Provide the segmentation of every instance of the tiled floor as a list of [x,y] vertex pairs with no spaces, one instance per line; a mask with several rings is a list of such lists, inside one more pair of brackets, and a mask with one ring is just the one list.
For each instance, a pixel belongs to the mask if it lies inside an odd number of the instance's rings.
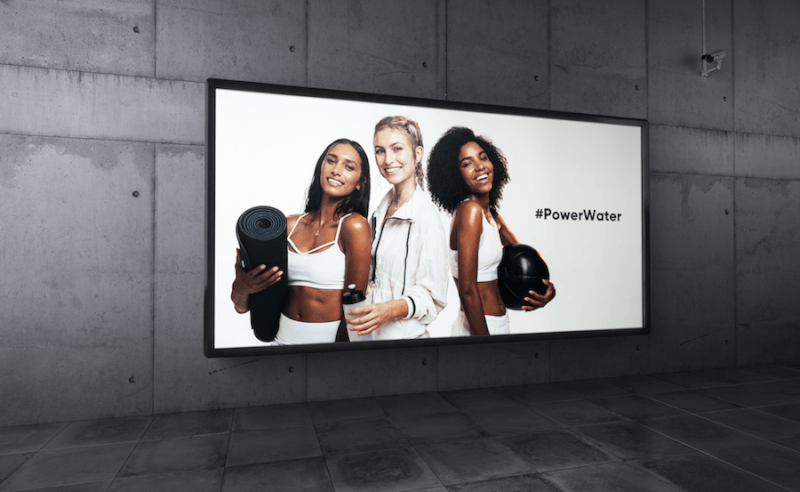
[[550,492],[657,491],[739,492],[800,491],[800,363],[658,375],[334,401],[227,410],[0,428],[0,491],[265,491],[546,491]]

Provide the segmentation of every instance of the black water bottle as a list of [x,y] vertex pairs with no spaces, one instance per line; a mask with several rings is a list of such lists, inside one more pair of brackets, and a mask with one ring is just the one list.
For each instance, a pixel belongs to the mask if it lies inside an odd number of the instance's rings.
[[[364,291],[356,290],[356,284],[349,284],[348,287],[349,291],[342,294],[342,300],[343,310],[345,314],[345,319],[353,319],[363,316],[361,315],[349,315],[346,313],[350,310],[370,304]],[[368,341],[374,340],[373,339],[372,333],[365,335],[359,335],[355,332],[348,329],[348,337],[351,342]]]

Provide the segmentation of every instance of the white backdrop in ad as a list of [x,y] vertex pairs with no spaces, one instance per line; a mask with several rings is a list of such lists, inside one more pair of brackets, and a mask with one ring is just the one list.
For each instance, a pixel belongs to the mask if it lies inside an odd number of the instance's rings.
[[[237,243],[234,226],[240,214],[253,206],[266,205],[278,208],[286,215],[301,213],[317,159],[332,141],[344,137],[359,142],[370,157],[371,189],[370,214],[390,187],[375,167],[372,139],[375,124],[385,116],[402,115],[417,121],[422,131],[426,164],[428,153],[442,134],[453,126],[464,126],[489,139],[507,156],[509,177],[499,211],[519,240],[537,249],[547,263],[558,296],[544,308],[531,312],[509,311],[511,333],[541,333],[641,328],[643,321],[643,233],[641,128],[637,126],[373,103],[222,89],[216,89],[215,194],[214,322],[215,349],[267,346],[253,336],[248,314],[237,314],[230,299]],[[459,308],[458,293],[451,279],[447,307],[429,329],[432,337],[447,337]],[[619,220],[586,220],[585,212],[617,214]],[[450,229],[450,217],[440,213],[446,232]]]

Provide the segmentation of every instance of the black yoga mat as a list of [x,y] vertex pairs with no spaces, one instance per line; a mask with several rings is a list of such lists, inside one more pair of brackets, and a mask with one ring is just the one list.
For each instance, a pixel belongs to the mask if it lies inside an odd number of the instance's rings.
[[250,294],[248,299],[251,325],[255,335],[260,341],[272,341],[277,333],[279,318],[282,308],[284,295],[287,289],[287,237],[286,218],[280,210],[267,206],[256,206],[242,213],[237,222],[236,231],[244,270],[248,271],[262,264],[266,265],[267,269],[277,265],[284,273],[279,282],[258,293]]

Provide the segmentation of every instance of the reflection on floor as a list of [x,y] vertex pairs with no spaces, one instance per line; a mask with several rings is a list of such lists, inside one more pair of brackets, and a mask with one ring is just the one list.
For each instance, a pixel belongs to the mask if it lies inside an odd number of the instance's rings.
[[548,491],[552,492],[659,491],[735,492],[800,491],[800,363],[544,384],[332,401],[227,410],[0,428],[0,491],[40,490],[55,491],[351,491]]

